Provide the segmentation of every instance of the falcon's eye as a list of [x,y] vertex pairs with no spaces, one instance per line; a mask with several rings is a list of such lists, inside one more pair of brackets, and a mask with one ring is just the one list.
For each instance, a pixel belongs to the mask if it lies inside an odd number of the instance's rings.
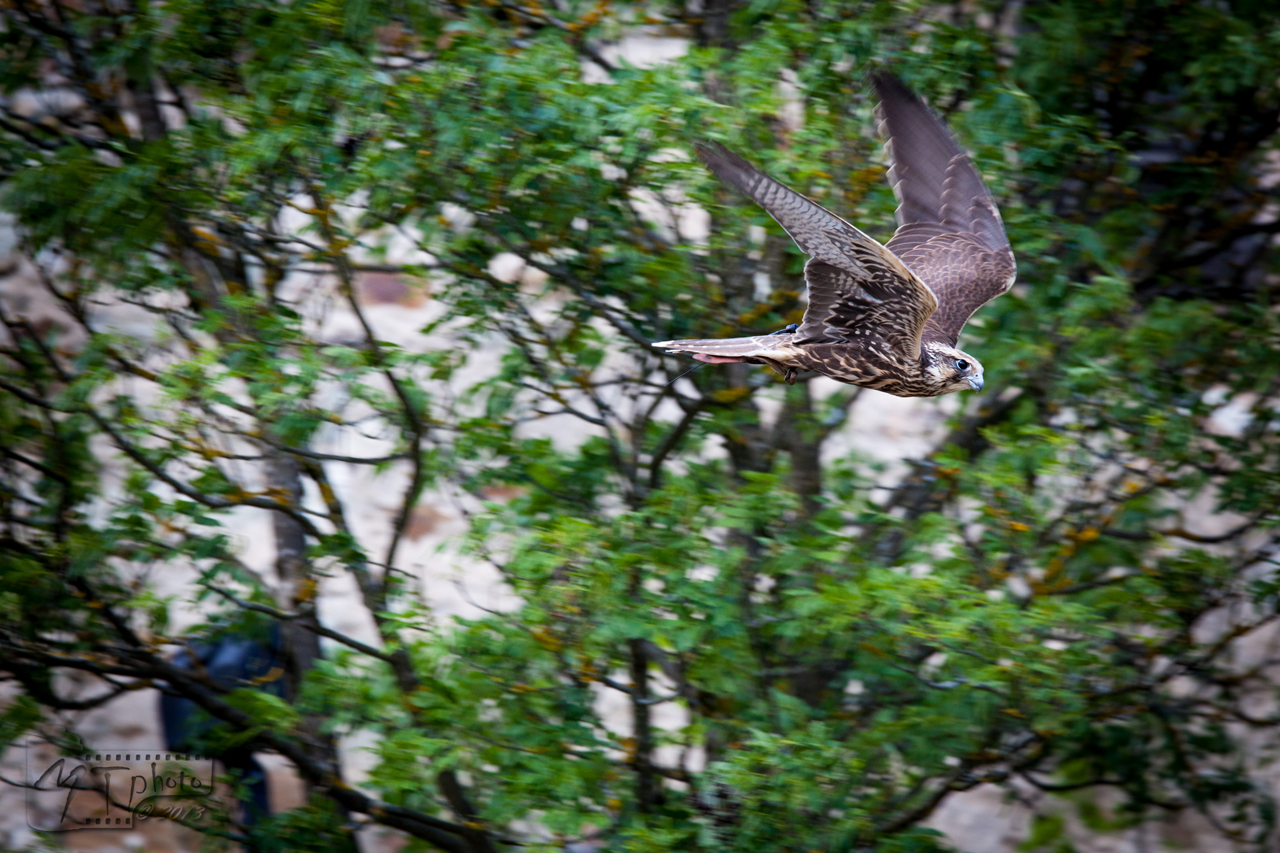
[[969,367],[969,363],[963,359],[961,360],[957,360],[955,363],[956,368],[961,371],[966,371]]

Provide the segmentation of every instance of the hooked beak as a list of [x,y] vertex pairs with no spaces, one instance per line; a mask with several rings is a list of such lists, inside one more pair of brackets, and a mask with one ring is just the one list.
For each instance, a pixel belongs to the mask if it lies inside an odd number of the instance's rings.
[[974,391],[981,391],[984,384],[984,380],[982,374],[966,377],[968,382]]

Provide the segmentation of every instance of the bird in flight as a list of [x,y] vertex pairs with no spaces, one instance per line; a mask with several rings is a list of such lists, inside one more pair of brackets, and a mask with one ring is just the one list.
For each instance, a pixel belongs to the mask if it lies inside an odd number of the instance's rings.
[[983,386],[983,368],[977,359],[957,348],[959,333],[974,311],[1011,288],[1016,274],[1015,261],[995,202],[970,160],[940,118],[895,77],[883,71],[872,76],[888,141],[889,179],[898,201],[896,233],[884,246],[823,207],[763,173],[719,144],[698,146],[699,157],[712,172],[753,199],[780,224],[809,258],[804,270],[810,300],[802,322],[770,335],[724,339],[663,341],[652,345],[708,363],[741,362],[770,365],[793,384],[799,371],[812,370],[835,379],[905,397],[929,397]]

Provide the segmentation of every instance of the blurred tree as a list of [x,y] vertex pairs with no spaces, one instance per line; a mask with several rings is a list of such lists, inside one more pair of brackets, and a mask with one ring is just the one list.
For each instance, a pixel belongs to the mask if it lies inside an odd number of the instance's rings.
[[[309,806],[249,827],[206,827],[259,850],[346,846],[357,821],[398,828],[430,848],[483,853],[513,844],[640,850],[928,850],[942,842],[921,824],[950,793],[992,783],[1051,791],[1118,790],[1122,823],[1196,810],[1242,847],[1275,844],[1274,811],[1249,737],[1276,724],[1273,659],[1241,650],[1276,621],[1278,319],[1274,308],[1280,7],[1264,2],[853,3],[704,1],[694,4],[197,0],[14,0],[3,7],[0,171],[24,261],[62,313],[34,319],[22,292],[0,298],[0,670],[22,687],[0,722],[5,741],[142,684],[161,683],[223,723],[227,738],[288,757],[312,787]],[[862,460],[822,453],[858,397],[736,366],[679,376],[690,364],[652,352],[649,340],[769,331],[799,319],[800,256],[771,221],[691,163],[691,140],[717,138],[845,216],[887,237],[892,207],[861,69],[884,61],[947,114],[1001,198],[1022,284],[985,310],[963,343],[987,365],[988,392],[962,399],[947,435],[897,483]],[[401,560],[411,513],[428,492],[455,495],[470,518],[469,551],[497,566],[521,602],[517,610],[444,625],[430,617]],[[222,622],[279,621],[288,701],[219,683],[173,663],[169,606],[152,584],[167,565],[197,567],[199,601]],[[358,276],[373,270],[426,278],[443,309],[420,353],[381,340],[357,298]],[[348,574],[379,638],[366,644],[326,627],[315,613],[317,583]],[[344,483],[366,467],[402,496],[390,530],[357,535]],[[691,39],[681,59],[642,70],[604,48],[638,25]],[[270,580],[239,560],[228,531],[256,512],[270,515],[278,558]],[[360,730],[378,735],[378,764],[361,790],[340,781],[333,738]],[[326,338],[316,318],[318,273],[358,322],[356,339]],[[577,419],[592,436],[572,449],[530,434],[528,424],[553,417]],[[489,272],[502,251],[547,274],[538,293]],[[161,333],[113,331],[104,311],[123,302],[151,313]],[[597,691],[618,691],[630,705],[628,737],[602,725]],[[711,238],[699,245],[679,222],[687,203],[712,212]],[[344,436],[375,431],[386,447],[378,456],[343,455]],[[103,691],[88,698],[66,692],[66,671],[99,677]],[[688,712],[685,727],[655,727],[654,709],[673,702]],[[1050,848],[1063,822],[1045,820],[1027,843]],[[385,254],[393,237],[418,246],[416,265]],[[506,502],[482,501],[497,486],[521,488]],[[498,349],[498,369],[462,371]],[[1239,423],[1213,420],[1228,400]]]

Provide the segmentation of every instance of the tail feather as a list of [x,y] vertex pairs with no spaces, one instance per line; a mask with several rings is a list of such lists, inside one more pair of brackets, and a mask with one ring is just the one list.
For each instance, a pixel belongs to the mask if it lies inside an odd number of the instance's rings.
[[651,344],[655,347],[665,349],[673,353],[702,354],[724,358],[767,356],[771,352],[790,342],[792,335],[768,335],[738,338],[664,341]]

